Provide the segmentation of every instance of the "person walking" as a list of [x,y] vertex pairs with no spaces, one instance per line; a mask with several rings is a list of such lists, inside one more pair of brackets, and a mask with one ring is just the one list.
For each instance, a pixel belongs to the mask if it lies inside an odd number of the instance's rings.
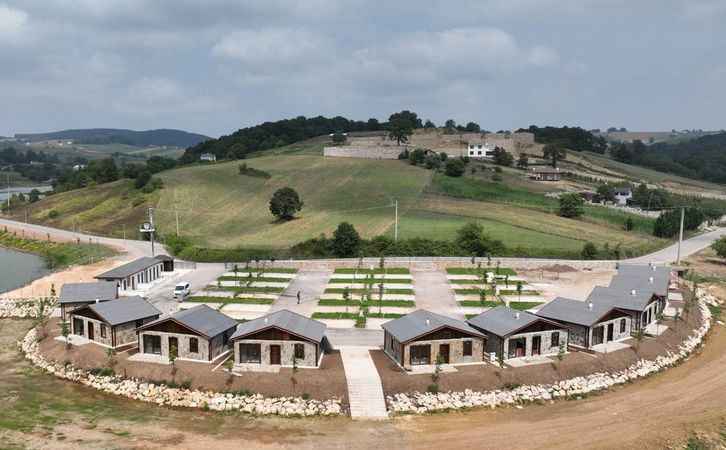
[[299,305],[301,302],[301,291],[298,291],[297,294],[297,304]]

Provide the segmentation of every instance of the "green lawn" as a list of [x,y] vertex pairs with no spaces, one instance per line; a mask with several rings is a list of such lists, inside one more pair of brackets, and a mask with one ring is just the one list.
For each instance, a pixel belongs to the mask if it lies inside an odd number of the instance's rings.
[[222,276],[217,279],[220,281],[239,281],[243,285],[247,282],[270,282],[287,283],[291,281],[291,279],[287,278],[260,277],[253,276],[251,277],[237,276],[239,277],[229,276]]
[[329,281],[330,284],[362,284],[371,283],[376,285],[381,283],[390,284],[411,284],[411,279],[384,279],[380,278],[368,279],[364,278],[354,279],[331,278]]
[[[414,291],[411,289],[384,289],[384,294],[414,295]],[[345,288],[326,288],[324,293],[335,294],[341,294],[345,292]],[[365,294],[367,291],[364,289],[348,289],[349,294]],[[371,293],[375,294],[376,292]]]
[[408,268],[394,267],[389,268],[374,268],[373,270],[369,269],[341,268],[334,269],[334,273],[339,274],[372,274],[398,274],[396,275],[410,274],[410,270]]
[[526,310],[539,306],[543,304],[542,302],[517,302],[513,301],[509,303],[509,307],[516,310]]
[[317,305],[324,306],[362,306],[371,308],[375,308],[379,306],[386,307],[415,307],[415,301],[405,300],[384,300],[380,302],[376,300],[361,303],[359,300],[351,300],[347,301],[338,299],[320,299]]
[[[452,268],[447,268],[446,271],[448,274],[455,275],[479,275],[479,268],[470,268],[454,267]],[[485,271],[494,273],[497,275],[505,275],[516,276],[517,274],[513,269],[504,267],[499,267],[498,271],[495,267],[482,267]],[[449,280],[453,283],[456,280]]]
[[479,302],[481,301],[459,301],[458,304],[463,307],[482,307],[491,308],[499,306],[503,306],[503,303],[499,302],[491,301]]
[[200,296],[192,296],[184,299],[185,302],[206,303],[214,303],[247,304],[271,304],[275,301],[273,299],[255,298],[248,298],[236,297],[232,298],[228,297]]

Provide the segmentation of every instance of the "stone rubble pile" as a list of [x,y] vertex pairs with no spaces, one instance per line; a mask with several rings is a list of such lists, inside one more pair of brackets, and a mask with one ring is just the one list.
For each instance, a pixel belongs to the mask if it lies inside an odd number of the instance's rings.
[[159,405],[177,407],[200,408],[218,411],[237,411],[257,415],[304,416],[321,416],[341,415],[343,411],[340,399],[332,399],[324,401],[308,400],[298,397],[266,398],[259,394],[245,395],[176,388],[150,383],[135,379],[127,379],[117,376],[105,376],[93,375],[89,371],[49,361],[40,354],[36,330],[32,328],[18,344],[28,360],[38,367],[60,378],[80,383],[108,393]]
[[[0,318],[18,318],[22,319],[29,318],[37,318],[43,311],[43,315],[48,315],[55,306],[55,299],[50,298],[41,300],[27,299],[11,299],[0,299]],[[43,300],[45,303],[41,308],[41,303]]]
[[698,304],[702,314],[702,325],[681,343],[677,352],[669,352],[652,360],[640,360],[624,370],[615,372],[601,372],[565,380],[549,385],[524,385],[511,390],[498,390],[483,392],[468,390],[462,392],[397,394],[387,397],[389,414],[418,414],[439,411],[478,407],[492,407],[525,404],[535,402],[548,401],[559,398],[575,398],[651,375],[664,369],[673,366],[687,358],[701,343],[711,325],[711,313],[706,303],[711,300],[706,292],[699,290],[698,295],[699,300]]

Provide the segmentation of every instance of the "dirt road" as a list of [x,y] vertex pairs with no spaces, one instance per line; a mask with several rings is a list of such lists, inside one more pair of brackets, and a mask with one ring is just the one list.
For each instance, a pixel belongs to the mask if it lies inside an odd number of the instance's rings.
[[[479,410],[419,417],[401,417],[388,422],[353,422],[346,418],[328,419],[301,419],[253,418],[196,411],[165,409],[104,395],[87,388],[53,379],[50,375],[33,373],[18,356],[9,357],[11,343],[28,328],[13,321],[0,321],[0,336],[3,341],[1,386],[12,404],[0,413],[0,444],[22,444],[29,448],[145,448],[233,448],[266,449],[277,448],[300,449],[465,449],[584,448],[653,449],[683,444],[692,430],[723,433],[726,416],[726,330],[720,324],[715,327],[702,352],[680,366],[645,380],[579,401],[565,401],[521,409]],[[6,424],[23,424],[14,428]]]

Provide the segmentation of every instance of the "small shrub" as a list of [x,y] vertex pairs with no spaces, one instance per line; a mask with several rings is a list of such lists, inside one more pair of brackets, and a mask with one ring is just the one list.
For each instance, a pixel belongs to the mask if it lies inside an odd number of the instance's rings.
[[49,211],[48,216],[48,218],[53,219],[58,218],[60,214],[59,213],[57,210],[53,209],[54,210]]
[[181,389],[187,389],[187,390],[191,389],[192,383],[192,381],[188,379],[183,381],[179,384],[179,386]]
[[303,393],[301,397],[302,397],[303,400],[309,400],[310,398],[310,394],[306,393]]
[[436,394],[437,393],[439,392],[439,388],[438,384],[434,383],[433,383],[427,386],[427,392]]

